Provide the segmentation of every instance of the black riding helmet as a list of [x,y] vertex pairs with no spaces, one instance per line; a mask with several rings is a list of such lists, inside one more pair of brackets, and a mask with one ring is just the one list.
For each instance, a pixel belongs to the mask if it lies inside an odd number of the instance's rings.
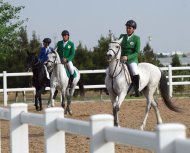
[[62,32],[62,36],[67,35],[69,36],[69,34],[70,36],[69,31],[65,30],[63,31]]
[[46,43],[50,44],[51,43],[51,39],[49,38],[44,38],[43,42]]
[[137,27],[137,25],[135,21],[134,20],[131,20],[127,21],[125,25],[131,27],[133,27],[135,30]]

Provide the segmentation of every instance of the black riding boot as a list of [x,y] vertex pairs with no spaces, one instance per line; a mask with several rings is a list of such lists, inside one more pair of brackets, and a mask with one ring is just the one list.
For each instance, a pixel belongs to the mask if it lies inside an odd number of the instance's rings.
[[133,78],[133,80],[132,80],[134,84],[135,90],[135,96],[138,97],[140,96],[139,89],[139,79],[140,79],[139,75],[134,75]]
[[72,75],[70,75],[68,86],[70,89],[72,86],[74,78],[74,74]]

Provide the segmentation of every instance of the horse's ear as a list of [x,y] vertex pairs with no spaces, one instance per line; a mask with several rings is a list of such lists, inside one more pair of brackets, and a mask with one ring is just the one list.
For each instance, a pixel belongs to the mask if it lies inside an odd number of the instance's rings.
[[118,42],[120,45],[123,39],[123,37],[121,37],[118,41]]
[[55,50],[51,50],[52,53],[56,53]]

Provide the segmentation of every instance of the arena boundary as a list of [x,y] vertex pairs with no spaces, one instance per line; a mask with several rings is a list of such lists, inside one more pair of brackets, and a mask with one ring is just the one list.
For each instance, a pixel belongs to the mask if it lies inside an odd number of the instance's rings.
[[0,119],[2,119],[10,121],[10,147],[12,153],[29,153],[29,138],[28,125],[40,126],[44,128],[44,147],[45,153],[51,153],[56,151],[58,153],[65,153],[65,133],[69,133],[82,135],[90,138],[90,152],[93,153],[106,153],[104,152],[115,153],[115,143],[124,144],[147,149],[154,151],[158,153],[189,153],[190,139],[186,139],[186,127],[181,124],[164,124],[158,125],[155,132],[150,132],[131,129],[125,128],[118,128],[113,126],[113,116],[107,114],[95,115],[91,116],[89,121],[84,121],[72,119],[64,118],[64,112],[62,108],[49,108],[45,109],[44,114],[39,114],[27,112],[27,104],[20,103],[10,104],[9,108],[4,108],[0,107]]

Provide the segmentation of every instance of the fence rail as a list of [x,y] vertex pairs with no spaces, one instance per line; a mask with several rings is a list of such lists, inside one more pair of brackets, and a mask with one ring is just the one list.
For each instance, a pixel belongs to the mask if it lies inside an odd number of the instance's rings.
[[44,129],[44,147],[45,153],[51,153],[56,151],[56,153],[64,153],[66,152],[65,148],[66,144],[65,139],[65,132],[82,135],[90,138],[90,152],[93,153],[106,153],[104,152],[115,153],[115,143],[124,144],[147,149],[153,151],[157,153],[189,153],[190,139],[186,139],[186,127],[181,124],[164,124],[158,125],[155,132],[145,132],[143,131],[125,128],[117,128],[113,126],[113,116],[107,114],[95,115],[91,116],[89,121],[84,121],[72,119],[64,118],[64,113],[62,108],[49,108],[45,109],[44,114],[40,114],[30,113],[27,112],[27,104],[18,103],[16,104],[11,104],[9,108],[0,108],[0,119],[8,120],[10,123],[10,145],[11,153],[29,153],[29,138],[28,125],[42,126]]
[[[0,89],[0,92],[3,92],[4,102],[4,106],[7,106],[8,97],[7,96],[7,92],[24,91],[35,91],[35,88],[7,88],[7,77],[24,76],[30,76],[34,75],[30,72],[14,73],[8,73],[5,71],[2,72],[4,73],[0,73],[0,77],[3,77],[3,89]],[[172,72],[178,70],[190,70],[190,66],[180,67],[173,67],[170,65],[167,67],[161,67],[160,69],[164,71],[168,71],[168,77],[167,75],[168,81],[170,96],[172,96],[173,92],[173,86],[176,85],[189,85],[190,83],[190,81],[183,81],[183,80],[176,82],[173,81],[174,78],[190,78],[190,75],[183,75],[173,76]],[[104,69],[102,70],[80,70],[79,72],[82,74],[87,74],[100,73],[104,73],[107,71]],[[84,88],[87,89],[105,88],[105,85],[103,84],[99,84],[101,85],[84,85]],[[49,88],[45,88],[48,90],[49,90]],[[75,88],[78,89],[78,86]]]

